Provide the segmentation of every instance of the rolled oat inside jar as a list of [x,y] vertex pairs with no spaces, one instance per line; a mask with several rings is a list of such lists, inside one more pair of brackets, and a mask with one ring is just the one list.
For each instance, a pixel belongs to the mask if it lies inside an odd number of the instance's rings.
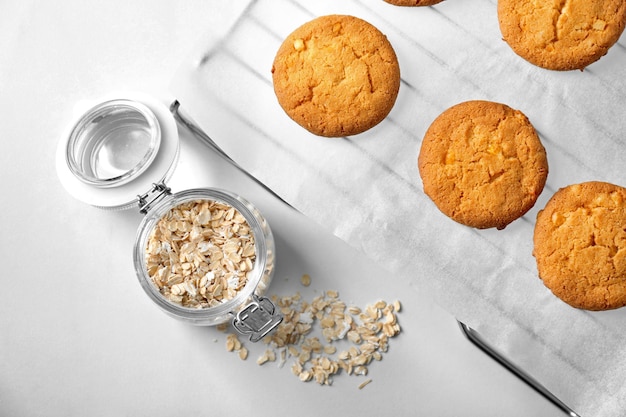
[[212,200],[194,200],[177,205],[168,211],[156,224],[149,235],[146,247],[146,268],[150,279],[164,297],[171,302],[187,308],[203,308],[214,307],[234,298],[248,281],[256,259],[254,234],[244,216],[232,206]]

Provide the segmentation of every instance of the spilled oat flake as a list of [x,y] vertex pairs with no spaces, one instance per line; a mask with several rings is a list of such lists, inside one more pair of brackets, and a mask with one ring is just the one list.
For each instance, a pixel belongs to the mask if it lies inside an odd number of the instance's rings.
[[[262,339],[268,348],[257,359],[257,365],[263,365],[270,362],[278,362],[278,366],[282,367],[289,361],[292,373],[302,382],[314,381],[321,385],[332,385],[334,375],[341,373],[354,376],[364,376],[368,374],[368,367],[374,361],[380,361],[388,350],[390,340],[399,334],[401,330],[397,317],[401,307],[399,301],[389,303],[381,300],[362,308],[347,304],[341,300],[337,291],[329,290],[309,301],[303,299],[299,292],[290,296],[273,296],[272,300],[284,315],[284,319],[275,332]],[[228,333],[226,341],[227,351],[237,352],[242,360],[247,359],[248,351],[234,333]],[[310,278],[306,273],[300,283],[306,286],[310,283]],[[361,390],[373,380],[369,379],[357,386]],[[218,329],[225,331],[229,325],[220,325]]]

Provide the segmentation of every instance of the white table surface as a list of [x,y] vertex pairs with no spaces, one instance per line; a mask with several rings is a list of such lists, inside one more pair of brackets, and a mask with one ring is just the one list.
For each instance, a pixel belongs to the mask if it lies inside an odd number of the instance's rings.
[[269,219],[277,239],[278,267],[269,293],[288,294],[300,290],[299,277],[306,272],[312,276],[311,294],[337,288],[344,299],[363,305],[381,298],[404,301],[400,321],[404,331],[392,344],[383,361],[370,367],[371,384],[360,391],[357,387],[363,379],[338,374],[331,388],[302,383],[290,373],[288,365],[281,369],[272,364],[261,367],[254,362],[261,346],[251,347],[251,357],[245,362],[225,350],[225,335],[214,328],[193,327],[165,316],[146,296],[137,282],[132,263],[132,248],[141,216],[137,210],[114,212],[96,209],[72,198],[56,179],[54,154],[76,102],[118,90],[146,89],[165,86],[192,44],[212,25],[226,25],[233,9],[226,1],[133,1],[85,2],[70,0],[62,2],[3,1],[0,16],[0,131],[5,148],[0,157],[3,185],[0,245],[3,272],[0,277],[0,416],[241,415],[314,415],[535,416],[563,415],[558,409],[472,345],[461,334],[453,317],[438,307],[424,293],[392,277],[282,203],[188,135],[182,134],[180,165],[170,184],[175,191],[198,186],[215,186],[235,191],[253,201]]

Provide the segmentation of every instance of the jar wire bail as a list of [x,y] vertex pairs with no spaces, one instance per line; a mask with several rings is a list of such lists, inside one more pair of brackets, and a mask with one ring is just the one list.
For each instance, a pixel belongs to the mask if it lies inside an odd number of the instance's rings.
[[256,342],[260,340],[271,332],[282,322],[283,318],[276,307],[269,298],[253,295],[250,303],[237,313],[236,317],[233,320],[233,325],[236,330],[243,335],[249,336],[251,342]]

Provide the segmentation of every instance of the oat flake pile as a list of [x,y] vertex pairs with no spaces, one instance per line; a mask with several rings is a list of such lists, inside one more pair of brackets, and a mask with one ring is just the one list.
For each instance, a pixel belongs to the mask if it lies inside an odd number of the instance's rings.
[[248,274],[253,268],[255,257],[255,244],[254,237],[246,220],[235,208],[219,202],[208,200],[197,200],[184,203],[174,207],[160,219],[150,234],[146,249],[146,266],[150,277],[163,296],[171,302],[190,308],[202,308],[213,307],[234,298],[248,281]]
[[[381,300],[362,309],[356,306],[349,306],[339,298],[338,292],[329,290],[310,301],[303,300],[299,292],[292,296],[272,297],[273,302],[281,309],[284,319],[275,332],[262,340],[269,347],[257,360],[258,365],[279,361],[277,366],[282,367],[287,361],[291,362],[291,372],[304,382],[314,381],[321,385],[331,385],[333,381],[332,377],[341,372],[356,376],[366,376],[371,361],[380,361],[389,348],[389,340],[397,336],[402,330],[396,317],[402,306],[399,301],[388,303]],[[241,360],[247,360],[248,350],[234,333],[228,333],[226,341],[226,350],[238,353]],[[302,285],[309,286],[310,278],[306,273],[301,279]],[[372,381],[368,378],[358,386],[360,390]],[[219,330],[226,330],[228,325],[220,325]]]

